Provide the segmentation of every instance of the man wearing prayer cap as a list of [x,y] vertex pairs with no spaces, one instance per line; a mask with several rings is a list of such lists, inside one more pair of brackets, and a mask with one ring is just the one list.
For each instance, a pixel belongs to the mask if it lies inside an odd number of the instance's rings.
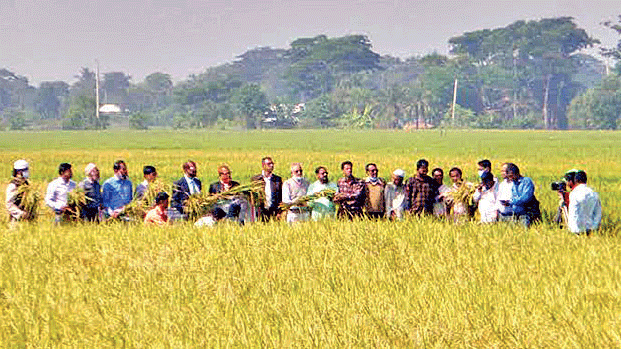
[[400,169],[395,169],[392,174],[392,181],[386,185],[384,193],[385,211],[386,217],[392,220],[397,219],[402,219],[405,206],[405,190],[404,179],[406,175],[404,170]]
[[102,206],[102,201],[101,186],[99,182],[100,176],[99,168],[93,163],[89,163],[85,168],[85,179],[78,184],[79,188],[83,189],[86,196],[91,200],[87,200],[86,205],[81,212],[81,218],[87,221],[96,221],[99,219]]

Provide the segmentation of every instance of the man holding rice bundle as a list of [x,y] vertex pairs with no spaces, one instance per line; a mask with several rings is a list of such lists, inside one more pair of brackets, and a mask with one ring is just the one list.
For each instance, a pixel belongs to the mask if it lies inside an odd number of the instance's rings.
[[89,163],[85,168],[85,172],[86,178],[78,184],[78,187],[84,191],[85,195],[88,199],[85,205],[80,212],[81,218],[87,221],[95,221],[99,219],[103,205],[103,202],[101,190],[101,186],[99,182],[100,178],[100,171],[94,163]]
[[149,188],[149,184],[154,182],[157,178],[158,174],[155,167],[150,165],[146,165],[148,166],[144,166],[143,171],[144,181],[137,185],[135,190],[134,197],[137,200],[143,198]]
[[190,160],[183,164],[182,167],[184,173],[183,177],[173,183],[173,190],[171,207],[177,210],[180,214],[184,214],[184,210],[183,208],[190,195],[200,194],[202,187],[202,183],[197,177],[197,166],[195,162]]
[[25,210],[21,199],[18,194],[20,186],[29,186],[28,177],[29,179],[29,165],[27,161],[23,160],[18,160],[13,163],[12,179],[6,190],[6,206],[9,216],[10,223],[30,218],[30,213]]
[[[292,177],[284,182],[282,188],[282,202],[286,204],[294,203],[298,199],[304,197],[307,193],[308,188],[310,184],[303,176],[303,170],[300,163],[292,163],[291,170]],[[291,206],[287,213],[286,219],[288,223],[292,223],[300,221],[304,221],[308,220],[310,216],[308,206]]]
[[[242,212],[242,206],[247,206],[246,204],[242,205],[242,201],[240,197],[235,197],[230,199],[222,199],[214,209],[213,214],[214,217],[219,217],[223,216],[226,218],[233,220],[238,220],[242,225],[245,221],[240,215]],[[213,195],[226,192],[240,185],[240,183],[232,179],[232,174],[229,166],[222,164],[217,169],[219,181],[211,184],[209,188],[209,194]]]
[[[312,209],[311,218],[316,221],[328,218],[334,218],[336,214],[336,207],[332,199],[326,196],[325,196],[314,199],[309,205]],[[336,193],[338,190],[337,183],[329,182],[328,171],[323,165],[316,168],[315,172],[317,180],[309,186],[307,193],[309,195],[314,195],[326,190],[332,190]]]
[[68,195],[70,191],[74,190],[77,186],[75,182],[71,180],[73,174],[72,171],[72,165],[68,163],[61,163],[59,166],[59,177],[48,184],[45,197],[45,204],[54,210],[55,216],[54,222],[57,224],[63,221],[63,216],[69,208],[68,203]]
[[282,197],[282,188],[283,182],[281,177],[273,173],[275,164],[271,157],[264,157],[261,162],[262,166],[262,172],[259,174],[251,177],[251,182],[259,181],[263,181],[265,185],[264,190],[265,194],[264,199],[259,202],[259,208],[258,212],[260,220],[266,222],[278,216],[280,212],[280,205]]

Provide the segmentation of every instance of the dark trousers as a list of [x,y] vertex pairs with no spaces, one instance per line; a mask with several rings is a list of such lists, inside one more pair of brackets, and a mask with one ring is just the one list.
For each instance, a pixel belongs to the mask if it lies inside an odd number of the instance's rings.
[[259,220],[262,222],[267,222],[276,217],[278,214],[280,212],[278,208],[271,208],[267,209],[263,207],[261,207],[259,213]]
[[376,220],[378,220],[384,218],[385,215],[384,212],[367,212],[366,215],[369,219]]
[[363,208],[353,207],[345,207],[345,205],[341,205],[337,214],[338,218],[345,219],[353,220],[355,218],[353,217],[363,218],[364,216],[362,209]]

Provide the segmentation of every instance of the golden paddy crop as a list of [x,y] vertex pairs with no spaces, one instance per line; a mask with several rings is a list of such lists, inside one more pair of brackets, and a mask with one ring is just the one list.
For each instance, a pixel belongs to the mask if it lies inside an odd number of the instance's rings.
[[325,165],[334,181],[340,174],[340,161],[353,160],[355,175],[362,177],[365,163],[374,161],[385,179],[396,167],[414,173],[416,159],[427,158],[433,167],[462,167],[465,179],[476,183],[476,161],[488,157],[496,170],[502,162],[511,161],[535,181],[545,217],[553,216],[558,200],[548,185],[572,167],[586,170],[590,184],[600,193],[604,209],[604,228],[595,235],[575,237],[547,222],[528,230],[512,225],[451,224],[430,219],[411,218],[401,222],[312,222],[291,226],[281,222],[196,228],[187,222],[159,229],[135,224],[75,224],[53,227],[50,216],[0,232],[0,346],[64,347],[311,347],[376,346],[387,347],[621,347],[621,244],[619,239],[620,157],[621,132],[502,132],[462,131],[388,132],[316,131],[264,132],[113,132],[5,133],[0,138],[0,173],[5,173],[4,190],[14,159],[25,158],[31,163],[32,183],[42,186],[56,177],[59,162],[74,163],[74,180],[81,181],[86,163],[98,163],[103,180],[112,175],[112,163],[119,158],[127,162],[134,185],[140,182],[143,165],[155,165],[163,182],[170,183],[181,176],[181,163],[195,159],[204,188],[217,180],[216,166],[227,162],[235,180],[248,185],[250,176],[260,172],[260,158],[270,154],[276,162],[276,172],[287,179],[291,162],[302,162],[306,177],[314,180],[314,167]]

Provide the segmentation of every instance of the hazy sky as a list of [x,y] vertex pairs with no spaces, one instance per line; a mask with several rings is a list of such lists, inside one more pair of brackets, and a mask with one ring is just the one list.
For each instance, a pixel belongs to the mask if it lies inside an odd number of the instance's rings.
[[456,0],[437,1],[339,0],[304,1],[300,0],[218,0],[212,1],[180,0],[0,0],[0,68],[7,68],[30,79],[34,83],[52,80],[74,81],[73,77],[84,66],[94,69],[95,59],[99,59],[101,72],[122,71],[131,75],[134,82],[141,81],[146,75],[158,71],[169,73],[178,81],[193,73],[199,73],[208,67],[231,61],[248,49],[263,46],[285,48],[296,38],[325,34],[331,37],[362,33],[368,35],[376,52],[404,58],[436,51],[446,54],[448,38],[468,31],[505,26],[517,20],[562,16],[575,16],[578,25],[609,46],[615,44],[620,37],[598,24],[607,19],[615,19],[621,12],[621,2],[609,0],[506,1]]

